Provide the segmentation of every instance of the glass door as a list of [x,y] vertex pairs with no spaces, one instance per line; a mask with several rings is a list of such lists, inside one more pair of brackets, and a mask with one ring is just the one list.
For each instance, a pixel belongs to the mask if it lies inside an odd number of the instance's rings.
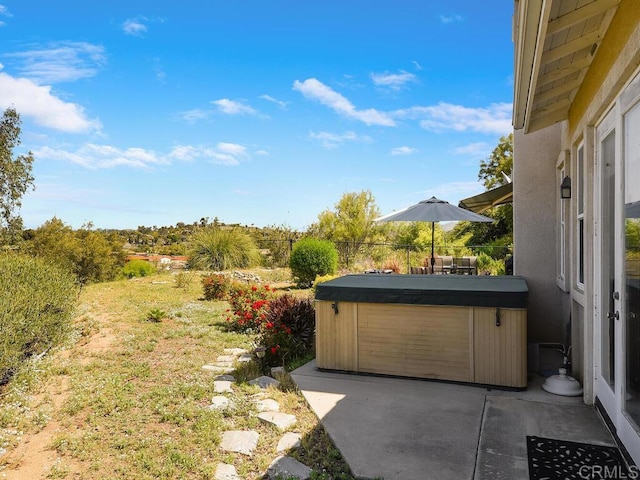
[[624,346],[625,388],[623,398],[623,414],[625,421],[621,428],[620,437],[635,446],[640,458],[640,309],[640,100],[623,114],[623,124],[624,131],[623,150],[624,190],[623,194],[622,231],[624,237],[622,247],[621,318],[624,331]]
[[599,171],[599,186],[600,210],[597,223],[599,227],[597,234],[599,255],[600,259],[595,270],[596,282],[599,286],[599,303],[596,315],[596,394],[613,421],[619,409],[616,394],[618,377],[616,373],[618,350],[616,339],[617,329],[616,299],[619,295],[616,283],[616,238],[615,229],[617,190],[616,185],[617,135],[615,124],[615,116],[612,111],[597,128],[597,156]]

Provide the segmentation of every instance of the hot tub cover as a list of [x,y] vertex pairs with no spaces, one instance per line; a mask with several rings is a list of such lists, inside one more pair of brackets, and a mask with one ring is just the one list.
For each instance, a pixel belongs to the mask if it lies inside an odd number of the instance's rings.
[[468,276],[454,275],[382,275],[357,274],[343,276],[317,285],[315,300],[358,302],[365,303],[387,303],[425,305],[472,306],[514,308],[527,308],[528,288],[525,279],[519,276],[494,276],[472,275]]

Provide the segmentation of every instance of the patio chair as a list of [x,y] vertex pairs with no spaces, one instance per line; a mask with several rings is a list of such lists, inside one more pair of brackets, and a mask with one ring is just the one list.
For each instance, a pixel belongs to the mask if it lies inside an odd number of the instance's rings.
[[457,274],[465,275],[469,274],[470,270],[470,257],[458,257],[454,258],[455,272]]
[[477,275],[477,256],[471,256],[470,258],[469,256],[470,264],[470,269],[469,274],[473,275]]
[[442,260],[442,265],[443,271],[446,275],[447,274],[451,273],[452,269],[453,261],[453,256],[444,256],[440,257]]
[[429,272],[431,273],[436,274],[441,274],[445,273],[444,270],[443,266],[444,266],[442,257],[436,257],[434,260],[433,268],[433,272]]

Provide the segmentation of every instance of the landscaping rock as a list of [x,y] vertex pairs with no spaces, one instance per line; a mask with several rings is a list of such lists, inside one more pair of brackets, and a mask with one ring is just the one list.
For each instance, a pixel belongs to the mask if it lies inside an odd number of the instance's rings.
[[220,375],[215,378],[215,381],[224,381],[235,382],[235,377],[231,375]]
[[279,411],[280,406],[278,402],[272,399],[263,399],[265,400],[260,400],[256,402],[256,407],[259,412],[263,412],[272,411],[276,412]]
[[267,376],[262,376],[247,382],[251,385],[257,385],[261,388],[267,389],[269,386],[273,386],[277,388],[280,384],[280,382],[279,381]]
[[242,480],[238,475],[234,466],[229,464],[219,463],[216,468],[215,477],[214,475],[214,480]]
[[278,478],[285,478],[289,479],[293,478],[299,480],[309,480],[312,471],[310,468],[291,457],[287,456],[278,456],[271,464],[268,468],[267,473],[269,479],[274,480]]
[[230,381],[221,380],[217,380],[215,381],[214,382],[214,391],[218,393],[233,392],[231,385],[234,383]]
[[272,377],[277,379],[278,377],[283,375],[286,374],[286,371],[284,367],[280,366],[276,367],[272,367],[271,370],[271,375]]
[[295,448],[298,448],[301,444],[301,435],[297,433],[287,432],[283,436],[279,441],[276,448],[276,452],[279,453]]
[[297,419],[294,415],[278,412],[273,412],[263,412],[258,414],[258,418],[263,421],[270,424],[274,425],[280,429],[285,430],[296,423]]
[[227,431],[223,433],[222,441],[220,447],[225,451],[240,453],[250,456],[257,446],[259,435],[257,431]]

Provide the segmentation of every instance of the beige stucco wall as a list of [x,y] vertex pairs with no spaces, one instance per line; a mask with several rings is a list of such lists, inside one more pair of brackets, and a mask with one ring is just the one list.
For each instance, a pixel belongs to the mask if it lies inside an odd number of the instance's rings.
[[514,167],[513,171],[514,199],[514,274],[525,276],[529,289],[528,328],[528,343],[549,342],[568,343],[567,332],[568,316],[566,312],[568,303],[567,295],[556,285],[557,269],[557,257],[556,253],[557,233],[556,211],[559,194],[556,179],[556,164],[561,148],[561,125],[558,124],[537,132],[526,135],[520,130],[514,132]]

